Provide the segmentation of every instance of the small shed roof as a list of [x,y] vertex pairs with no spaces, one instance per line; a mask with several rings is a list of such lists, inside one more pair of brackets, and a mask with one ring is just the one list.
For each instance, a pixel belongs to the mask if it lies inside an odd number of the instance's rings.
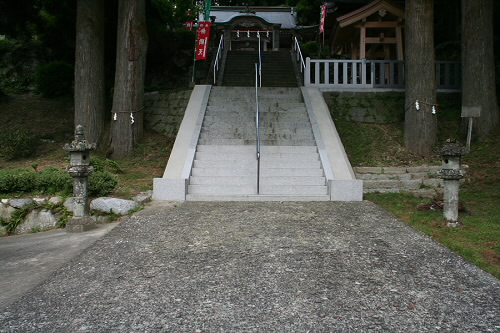
[[352,24],[362,20],[371,15],[377,12],[384,10],[396,16],[404,19],[405,15],[404,10],[399,7],[392,2],[388,0],[376,0],[360,8],[345,15],[338,17],[337,20],[341,28]]
[[232,6],[212,6],[210,15],[215,17],[214,23],[227,23],[236,17],[255,16],[261,18],[269,23],[276,24],[281,24],[281,29],[294,29],[297,25],[297,14],[294,7],[254,7]]

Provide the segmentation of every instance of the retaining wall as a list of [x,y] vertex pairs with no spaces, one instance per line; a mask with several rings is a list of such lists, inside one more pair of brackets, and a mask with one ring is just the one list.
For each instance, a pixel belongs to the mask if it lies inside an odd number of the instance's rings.
[[443,167],[439,166],[421,166],[417,167],[354,167],[357,179],[363,180],[363,193],[381,193],[408,192],[420,196],[429,198],[441,195],[443,192],[443,180],[439,178],[438,171]]

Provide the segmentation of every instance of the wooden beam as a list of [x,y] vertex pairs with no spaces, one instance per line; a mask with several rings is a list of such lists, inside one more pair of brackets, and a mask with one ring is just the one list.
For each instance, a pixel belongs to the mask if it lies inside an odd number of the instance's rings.
[[389,38],[371,37],[365,37],[365,43],[368,44],[395,44],[397,43],[397,39],[395,38]]
[[363,26],[367,28],[394,28],[399,27],[401,26],[401,22],[391,21],[367,21],[353,26],[359,28]]

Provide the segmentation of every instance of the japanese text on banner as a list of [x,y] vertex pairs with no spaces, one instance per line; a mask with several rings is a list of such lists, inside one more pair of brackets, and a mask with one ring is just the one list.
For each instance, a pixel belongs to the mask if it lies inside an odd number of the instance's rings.
[[200,22],[199,28],[198,31],[198,40],[196,48],[196,60],[203,60],[207,58],[207,52],[210,33],[211,22],[207,21],[209,22]]
[[319,33],[324,33],[324,27],[326,15],[327,6],[326,5],[322,5],[321,8],[320,24],[319,29]]

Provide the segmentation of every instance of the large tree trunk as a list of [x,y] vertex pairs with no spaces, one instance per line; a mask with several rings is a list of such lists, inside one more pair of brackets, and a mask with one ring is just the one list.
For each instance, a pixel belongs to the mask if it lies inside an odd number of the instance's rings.
[[[434,0],[407,0],[406,5],[405,42],[406,46],[405,59],[405,76],[406,84],[405,107],[405,122],[404,139],[405,147],[411,151],[421,155],[431,155],[437,139],[437,117],[431,113],[432,105],[436,103],[436,92],[434,43],[433,10]],[[418,99],[420,106],[420,110],[416,110],[415,103]]]
[[85,136],[88,141],[94,143],[99,143],[104,128],[105,112],[105,83],[104,60],[104,0],[78,0],[77,5],[76,36],[75,71],[75,90],[74,94],[75,114],[75,126],[79,125],[83,125],[85,130]]
[[119,0],[118,12],[117,55],[112,113],[113,111],[111,148],[113,158],[122,158],[132,153],[133,145],[142,138],[143,130],[143,102],[146,55],[148,40],[145,19],[145,0]]
[[494,50],[493,45],[493,0],[462,0],[462,106],[469,107],[481,106],[481,112],[480,117],[475,119],[473,133],[476,138],[480,140],[484,139],[498,126],[499,120],[499,112],[496,95],[495,78]]

